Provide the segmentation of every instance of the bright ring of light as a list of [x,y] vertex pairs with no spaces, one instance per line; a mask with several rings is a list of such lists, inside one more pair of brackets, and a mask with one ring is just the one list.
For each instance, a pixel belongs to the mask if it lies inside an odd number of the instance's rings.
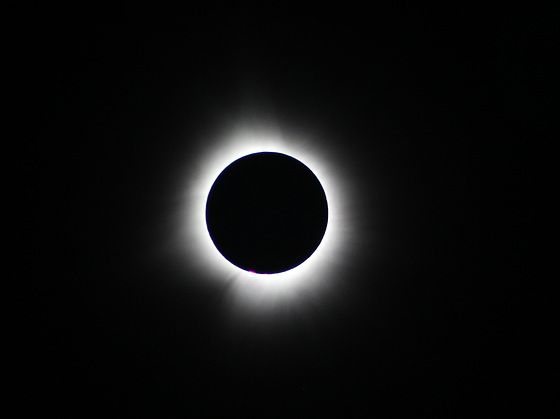
[[[344,182],[345,176],[337,171],[336,158],[328,158],[329,150],[323,145],[300,139],[289,139],[271,130],[239,129],[217,141],[214,145],[205,147],[198,158],[196,167],[189,167],[188,183],[185,189],[182,226],[182,242],[187,251],[191,269],[195,265],[202,280],[218,281],[228,288],[232,302],[239,303],[245,307],[268,309],[281,302],[292,304],[302,299],[315,297],[332,288],[342,272],[352,262],[349,258],[350,240],[355,237],[355,229],[350,224],[351,217],[346,210],[351,199]],[[269,275],[263,275],[247,272],[230,263],[219,253],[211,239],[206,226],[205,209],[208,194],[216,178],[231,162],[249,154],[266,151],[278,152],[292,156],[310,168],[320,181],[324,189],[329,207],[329,221],[322,242],[312,255],[300,265],[288,271]]]

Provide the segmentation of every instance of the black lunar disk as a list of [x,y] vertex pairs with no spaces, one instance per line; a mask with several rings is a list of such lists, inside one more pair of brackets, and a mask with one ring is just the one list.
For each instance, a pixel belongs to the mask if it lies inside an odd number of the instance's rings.
[[208,230],[213,242],[222,255],[233,264],[242,269],[258,273],[279,273],[296,267],[310,257],[320,244],[326,229],[328,218],[328,209],[326,197],[320,182],[309,168],[296,159],[281,153],[263,152],[245,156],[231,163],[218,177],[211,188],[206,205],[206,218]]

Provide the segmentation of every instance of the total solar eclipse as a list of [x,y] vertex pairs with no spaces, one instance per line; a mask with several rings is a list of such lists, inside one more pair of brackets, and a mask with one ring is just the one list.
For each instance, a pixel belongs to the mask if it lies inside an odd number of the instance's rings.
[[301,162],[294,158],[284,154],[273,152],[262,152],[245,156],[235,161],[225,168],[217,178],[211,188],[206,203],[206,222],[209,234],[218,251],[232,264],[246,271],[262,274],[270,274],[284,272],[301,264],[311,256],[320,244],[326,230],[328,218],[328,205],[323,187],[313,172]]

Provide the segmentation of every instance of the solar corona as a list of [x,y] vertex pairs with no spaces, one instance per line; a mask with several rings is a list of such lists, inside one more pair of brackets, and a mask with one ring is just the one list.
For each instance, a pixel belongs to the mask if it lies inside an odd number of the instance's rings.
[[180,212],[181,234],[177,248],[185,270],[195,274],[193,281],[199,284],[216,284],[223,287],[225,298],[233,306],[262,313],[284,304],[292,305],[329,293],[353,262],[352,243],[358,236],[348,204],[352,201],[350,179],[347,171],[343,173],[344,161],[325,145],[308,137],[288,136],[275,129],[245,126],[205,137],[199,149],[187,166],[187,184],[183,186],[183,204]]

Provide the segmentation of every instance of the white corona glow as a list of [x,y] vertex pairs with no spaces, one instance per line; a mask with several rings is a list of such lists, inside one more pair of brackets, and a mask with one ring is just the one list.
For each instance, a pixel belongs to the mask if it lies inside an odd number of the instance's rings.
[[[181,215],[181,244],[190,269],[195,268],[200,281],[214,281],[224,285],[228,304],[261,313],[274,307],[289,305],[321,296],[333,289],[346,268],[352,265],[350,241],[356,238],[357,231],[351,224],[352,217],[347,210],[353,198],[349,196],[351,189],[345,182],[349,179],[339,169],[334,153],[323,145],[308,138],[287,138],[276,130],[245,127],[230,130],[227,134],[206,141],[195,161],[190,162],[187,177],[187,185],[183,185],[184,194]],[[205,215],[208,194],[215,180],[226,167],[241,157],[258,152],[279,152],[295,158],[307,166],[321,182],[326,195],[329,213],[327,228],[321,243],[312,255],[300,265],[288,271],[267,275],[247,272],[230,263],[216,248],[208,232]]]

